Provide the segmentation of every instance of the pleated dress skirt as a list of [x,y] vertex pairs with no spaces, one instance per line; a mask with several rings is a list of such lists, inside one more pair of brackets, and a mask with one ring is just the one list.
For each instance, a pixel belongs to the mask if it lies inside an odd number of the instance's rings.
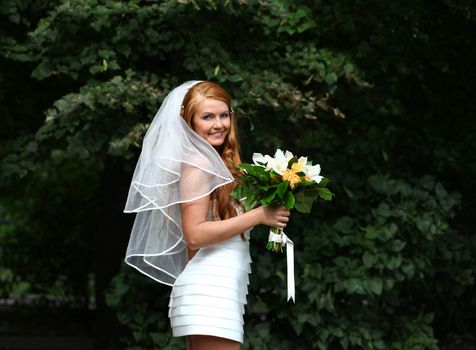
[[199,249],[176,280],[171,293],[169,305],[169,316],[174,337],[192,335],[207,335],[225,338],[243,343],[243,321],[244,309],[247,299],[251,259],[249,251],[249,231],[245,232],[246,242],[238,235],[225,241]]

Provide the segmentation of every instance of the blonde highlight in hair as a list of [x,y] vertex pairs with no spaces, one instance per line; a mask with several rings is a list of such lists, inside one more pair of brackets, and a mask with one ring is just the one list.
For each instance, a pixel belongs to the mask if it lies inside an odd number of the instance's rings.
[[[198,105],[206,98],[214,99],[224,102],[228,107],[231,118],[231,122],[229,131],[223,144],[217,149],[222,159],[236,180],[238,174],[236,167],[241,161],[239,154],[239,145],[236,120],[236,116],[231,107],[231,97],[221,86],[209,81],[203,81],[192,86],[185,96],[182,104],[181,115],[189,126],[194,131],[193,118],[196,113]],[[216,200],[216,211],[220,219],[227,219],[238,215],[230,199],[230,195],[234,187],[234,182],[220,187],[211,194],[211,199]]]

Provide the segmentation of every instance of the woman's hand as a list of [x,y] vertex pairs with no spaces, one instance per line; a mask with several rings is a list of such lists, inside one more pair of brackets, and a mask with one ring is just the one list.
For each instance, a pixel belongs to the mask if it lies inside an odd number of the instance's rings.
[[283,229],[285,228],[289,219],[290,213],[289,209],[282,206],[277,207],[273,206],[266,207],[262,206],[257,208],[257,210],[260,210],[260,223],[266,225]]

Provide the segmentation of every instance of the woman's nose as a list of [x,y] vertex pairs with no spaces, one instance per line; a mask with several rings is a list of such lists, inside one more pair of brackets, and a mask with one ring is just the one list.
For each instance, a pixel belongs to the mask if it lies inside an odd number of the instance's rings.
[[222,128],[223,126],[223,124],[220,117],[219,116],[215,118],[215,122],[214,126],[217,128]]

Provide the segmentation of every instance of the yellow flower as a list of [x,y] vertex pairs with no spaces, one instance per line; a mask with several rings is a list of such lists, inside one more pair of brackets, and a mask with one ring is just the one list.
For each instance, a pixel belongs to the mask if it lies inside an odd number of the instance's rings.
[[[291,189],[294,189],[295,185],[301,183],[301,177],[295,173],[299,171],[298,169],[297,171],[294,169],[285,169],[285,170],[282,177],[284,181],[288,181],[290,184]],[[294,168],[294,165],[291,167]]]
[[290,181],[290,180],[292,173],[290,169],[285,169],[285,171],[283,173],[282,177],[283,181]]
[[297,173],[303,170],[304,164],[299,162],[297,162],[293,164],[291,170],[295,173]]

